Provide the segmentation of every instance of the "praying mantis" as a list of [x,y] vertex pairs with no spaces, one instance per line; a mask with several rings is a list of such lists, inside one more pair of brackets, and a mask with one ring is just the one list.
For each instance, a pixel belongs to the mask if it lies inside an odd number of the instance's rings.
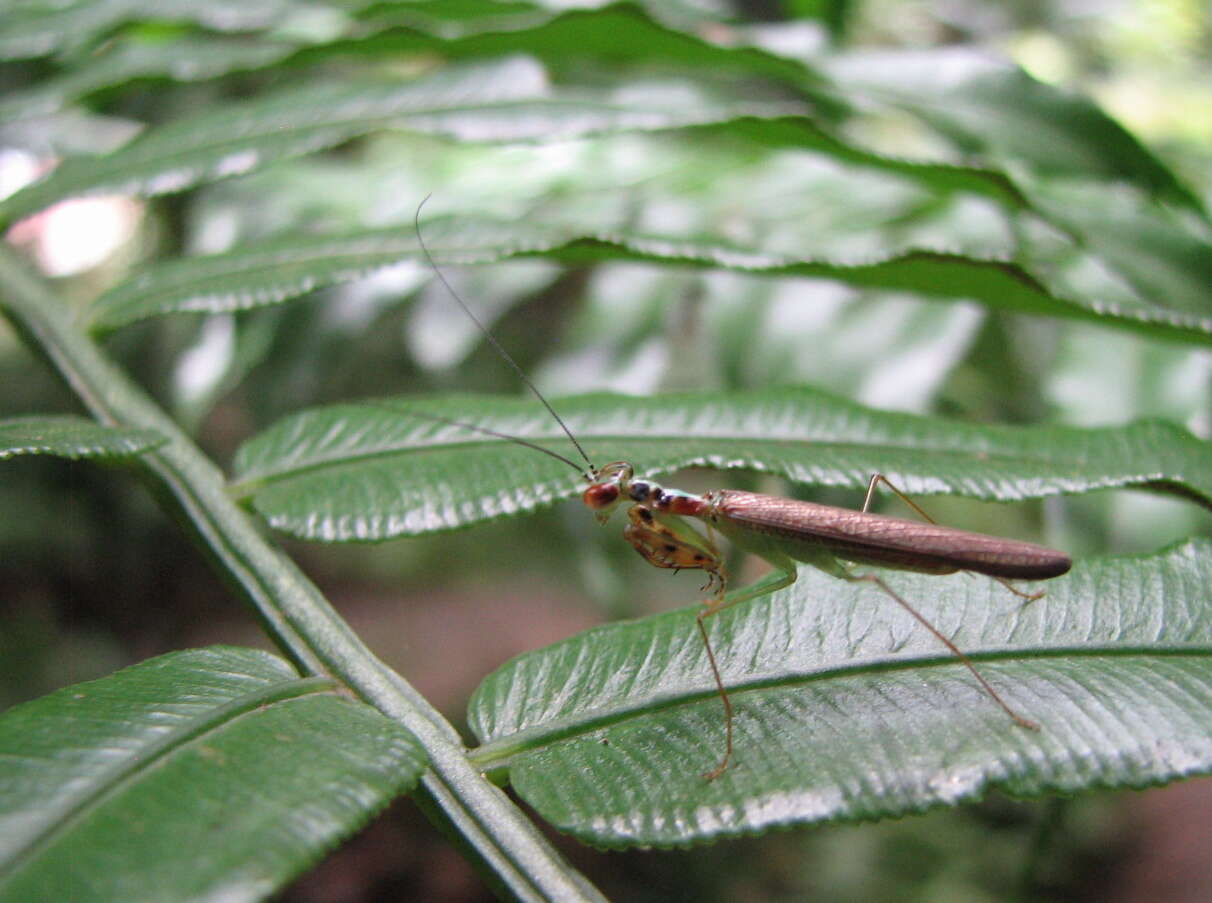
[[[989,576],[1028,602],[1044,594],[1024,592],[1007,581],[1050,579],[1070,570],[1069,555],[1040,545],[951,528],[936,523],[880,472],[871,475],[863,508],[859,511],[753,492],[723,489],[697,494],[661,486],[650,480],[636,478],[633,464],[621,460],[597,468],[568,426],[489,329],[476,317],[439,269],[422,236],[419,216],[428,196],[416,209],[415,226],[421,252],[447,292],[544,407],[571,442],[584,464],[525,439],[433,414],[421,416],[528,447],[562,461],[580,473],[587,484],[581,499],[603,525],[620,505],[629,505],[624,537],[646,561],[659,568],[704,571],[706,596],[696,620],[724,716],[724,749],[718,764],[702,777],[712,782],[727,771],[734,757],[732,703],[704,622],[726,608],[761,598],[796,581],[798,564],[808,564],[844,581],[871,583],[905,609],[965,666],[986,694],[1020,727],[1038,731],[1039,725],[1014,710],[956,645],[888,585],[878,574],[855,572],[855,566],[868,565],[940,575],[963,571]],[[713,536],[718,532],[739,549],[757,555],[770,564],[771,572],[751,585],[730,590],[723,559]],[[884,484],[925,520],[916,521],[869,512],[877,486]],[[688,520],[700,520],[706,532],[695,529]]]

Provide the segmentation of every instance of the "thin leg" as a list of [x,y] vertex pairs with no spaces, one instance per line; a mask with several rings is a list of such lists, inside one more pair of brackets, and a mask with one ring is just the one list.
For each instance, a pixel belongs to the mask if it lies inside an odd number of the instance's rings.
[[1019,589],[1006,579],[998,577],[991,577],[1015,595],[1025,600],[1026,604],[1037,600],[1045,595],[1045,591],[1040,590],[1033,593],[1029,593]]
[[719,697],[724,707],[725,727],[725,753],[717,766],[702,776],[709,781],[718,777],[728,768],[733,752],[733,708],[719,669],[704,622],[709,617],[731,606],[754,599],[786,586],[795,581],[797,574],[794,564],[790,564],[789,569],[779,568],[752,584],[727,594],[718,594],[716,598],[705,601],[703,609],[698,613],[696,622],[704,645]]
[[696,621],[707,655],[710,666],[724,710],[725,726],[725,752],[718,765],[710,771],[703,774],[705,780],[712,781],[718,777],[728,768],[733,752],[733,708],[722,679],[704,622],[713,612],[707,608],[698,613]]
[[893,590],[878,576],[871,574],[848,574],[846,579],[856,582],[860,581],[873,583],[899,604],[938,639],[970,672],[985,691],[1020,727],[1036,731],[1040,730],[1039,724],[1018,714],[996,691],[982,675],[968,657],[921,614]]
[[862,510],[864,514],[868,512],[877,485],[881,483],[888,487],[895,495],[926,521],[933,524],[938,523],[932,518],[916,503],[882,474],[876,471],[871,477]]
[[[881,483],[888,487],[894,494],[926,521],[933,524],[938,523],[932,518],[917,504],[883,475],[877,471],[871,476],[862,510],[864,514],[868,512],[877,485]],[[1045,596],[1045,592],[1041,590],[1034,593],[1029,593],[1019,589],[1006,579],[999,577],[991,577],[1011,592],[1029,603]]]

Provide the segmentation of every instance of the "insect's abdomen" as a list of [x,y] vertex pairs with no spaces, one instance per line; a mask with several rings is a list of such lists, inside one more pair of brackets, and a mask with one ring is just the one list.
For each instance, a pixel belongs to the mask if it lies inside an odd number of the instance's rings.
[[726,534],[736,532],[729,527],[743,527],[777,541],[782,551],[794,558],[824,549],[840,558],[862,563],[933,573],[946,573],[963,570],[1010,579],[1044,579],[1067,573],[1072,563],[1066,554],[1031,543],[1009,540],[924,522],[863,512],[744,491],[722,490],[708,494],[710,518]]

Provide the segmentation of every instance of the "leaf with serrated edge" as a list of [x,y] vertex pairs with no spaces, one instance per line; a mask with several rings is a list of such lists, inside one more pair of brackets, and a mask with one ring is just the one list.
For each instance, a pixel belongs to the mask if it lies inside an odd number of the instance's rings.
[[99,680],[73,686],[7,711],[0,720],[0,900],[259,900],[297,874],[418,778],[424,757],[412,736],[375,710],[337,695],[330,679],[301,678],[285,661],[259,650],[216,647],[161,656]]
[[[1009,501],[1116,486],[1147,486],[1212,504],[1212,460],[1205,443],[1178,427],[1157,420],[1113,428],[1017,427],[977,425],[871,409],[807,387],[722,394],[688,394],[638,398],[600,394],[557,399],[554,404],[596,464],[629,459],[642,475],[653,476],[692,466],[773,472],[801,484],[861,488],[879,470],[912,495],[955,493],[983,499]],[[312,409],[286,418],[246,442],[236,455],[237,493],[245,496],[272,525],[299,537],[327,541],[373,541],[456,528],[534,510],[580,493],[585,484],[571,468],[529,449],[423,417],[428,412],[534,441],[567,456],[576,452],[538,403],[491,396],[461,396],[437,399],[396,399]]]
[[164,442],[163,438],[148,430],[128,430],[108,427],[80,417],[47,415],[20,418],[0,419],[0,460],[18,455],[45,454],[73,458],[100,457],[128,457],[151,449]]
[[[1130,304],[1098,298],[1063,297],[1018,263],[928,249],[910,249],[867,259],[797,257],[676,238],[615,232],[594,234],[540,224],[442,220],[422,226],[438,266],[486,264],[521,258],[541,258],[572,265],[641,262],[673,267],[732,271],[759,277],[833,279],[861,288],[914,292],[924,297],[973,300],[992,308],[1101,323],[1141,333],[1203,344],[1212,343],[1212,319],[1202,310],[1156,301],[1135,300]],[[429,264],[419,255],[415,229],[412,225],[324,236],[290,235],[211,256],[169,261],[141,273],[97,299],[90,313],[94,327],[109,329],[155,315],[192,312],[224,312],[277,304],[320,287],[350,281],[382,268],[403,263]],[[1201,247],[1194,237],[1187,244]]]
[[382,129],[401,129],[475,142],[565,140],[608,132],[666,130],[750,116],[782,116],[804,111],[800,104],[779,101],[715,100],[706,97],[678,106],[640,94],[631,97],[601,96],[552,88],[542,68],[531,58],[518,56],[488,63],[450,67],[408,83],[397,80],[318,82],[150,129],[114,152],[96,158],[68,160],[47,177],[0,201],[0,221],[15,221],[66,197],[112,193],[154,196],[252,172],[272,162],[326,149],[358,136]]
[[514,660],[486,679],[472,699],[469,724],[486,745],[472,754],[486,768],[505,766],[517,793],[559,829],[599,845],[682,844],[794,823],[897,816],[977,797],[994,788],[1022,797],[1103,787],[1141,787],[1212,771],[1212,611],[1206,600],[1212,580],[1212,543],[1200,539],[1154,555],[1083,560],[1066,576],[1030,586],[1047,590],[1043,598],[1027,605],[988,578],[885,573],[885,578],[967,654],[1011,705],[1040,723],[1040,732],[1018,728],[980,689],[969,673],[905,612],[873,587],[844,583],[806,567],[789,589],[722,612],[709,621],[714,647],[737,714],[735,762],[713,783],[702,778],[723,752],[723,718],[691,609],[598,628]]

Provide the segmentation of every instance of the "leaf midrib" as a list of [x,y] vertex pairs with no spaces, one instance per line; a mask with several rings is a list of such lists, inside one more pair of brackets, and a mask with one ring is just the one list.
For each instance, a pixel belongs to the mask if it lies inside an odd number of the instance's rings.
[[[577,435],[583,444],[620,445],[639,442],[676,445],[680,443],[705,442],[724,444],[743,444],[748,447],[781,448],[811,447],[844,453],[848,451],[904,453],[971,458],[979,454],[981,463],[993,466],[1000,462],[1029,462],[1044,465],[1063,460],[1068,464],[1074,463],[1071,455],[1023,451],[1011,453],[957,448],[952,444],[936,445],[929,443],[900,444],[872,442],[783,438],[757,438],[716,433],[699,436],[668,434],[600,433],[579,431]],[[251,472],[256,475],[231,482],[230,490],[235,497],[244,498],[265,487],[326,469],[399,456],[418,455],[441,455],[456,452],[515,447],[504,440],[470,439],[466,441],[368,449],[350,454],[314,455],[303,465],[270,469],[258,468]],[[689,462],[671,467],[711,466],[707,455],[671,453],[670,457],[681,459],[689,457]],[[561,444],[567,439],[561,435],[536,436],[532,434],[519,437],[531,442]],[[1160,472],[1139,475],[1142,482],[1157,482],[1170,476]],[[757,465],[725,469],[770,472],[768,468]],[[671,468],[662,468],[643,473],[668,473]]]
[[[563,716],[513,732],[482,744],[469,752],[469,760],[486,770],[503,767],[514,756],[564,740],[589,734],[613,724],[718,697],[716,690],[709,687],[700,691],[646,695],[635,704],[605,710],[599,707],[573,717]],[[850,665],[838,665],[810,672],[802,671],[779,677],[729,680],[728,691],[732,699],[747,693],[783,687],[804,687],[825,681],[842,681],[859,676],[908,672],[945,666],[964,667],[953,655],[941,653],[903,658],[870,659]],[[1062,646],[1053,648],[1017,651],[1009,650],[964,653],[974,663],[1016,662],[1089,658],[1212,658],[1212,647],[1171,646],[1099,647]]]
[[15,849],[0,880],[0,888],[11,881],[27,865],[36,861],[57,842],[59,837],[98,809],[108,800],[121,794],[154,765],[195,742],[220,731],[241,716],[257,709],[311,695],[325,695],[338,688],[337,682],[328,677],[312,677],[274,683],[256,692],[243,694],[205,713],[202,717],[189,719],[138,749],[135,754],[95,773],[91,779],[92,787],[83,797],[72,797],[67,800],[68,805],[22,846]]

